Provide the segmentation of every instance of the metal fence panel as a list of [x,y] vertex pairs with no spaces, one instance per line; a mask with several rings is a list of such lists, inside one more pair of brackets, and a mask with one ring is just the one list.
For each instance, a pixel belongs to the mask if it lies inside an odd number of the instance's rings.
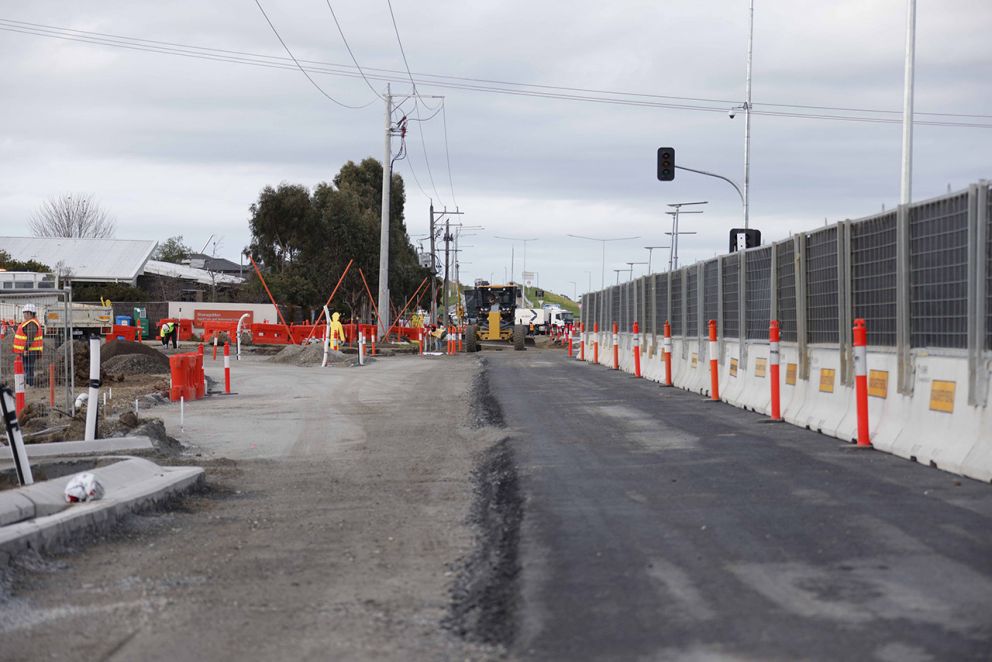
[[992,189],[989,189],[987,194],[986,217],[986,249],[985,253],[986,263],[986,306],[985,310],[986,314],[986,321],[985,326],[986,330],[985,349],[992,351]]
[[739,310],[740,312],[739,295],[739,254],[735,253],[723,257],[722,308],[723,312],[723,337],[732,338],[740,338],[740,333]]
[[[26,402],[39,408],[42,413],[47,412],[49,424],[54,425],[59,419],[67,421],[59,411],[72,413],[73,387],[71,376],[73,367],[73,342],[65,342],[72,336],[71,321],[67,304],[68,294],[60,290],[29,291],[0,293],[0,319],[7,324],[6,332],[0,340],[0,382],[6,382],[13,386],[14,366],[16,355],[12,352],[16,328],[23,320],[23,307],[27,304],[34,304],[37,309],[36,317],[42,328],[43,344],[41,352],[26,352],[22,357],[24,368]],[[25,430],[26,435],[30,436],[30,430]]]
[[669,278],[668,274],[655,275],[655,323],[656,333],[660,335],[664,333],[664,323],[669,320],[668,303],[668,288]]
[[912,206],[909,211],[910,311],[911,318],[910,343],[912,347],[967,348],[968,195],[965,193]]
[[644,279],[645,286],[644,293],[644,324],[648,333],[657,334],[659,331],[656,325],[656,313],[655,309],[656,295],[656,276],[650,275]]
[[839,316],[839,289],[837,255],[837,227],[831,227],[807,234],[807,256],[806,265],[807,287],[807,340],[811,343],[836,343],[840,340],[838,336]]
[[745,338],[750,339],[767,339],[769,326],[771,303],[771,245],[757,249],[748,251],[746,259],[745,308]]
[[[708,320],[717,320],[719,325],[719,308],[720,304],[719,293],[720,292],[718,259],[707,261],[704,266],[703,281],[704,296],[703,305],[703,318],[704,324],[708,324]],[[718,327],[718,334],[722,335],[722,328]]]
[[672,331],[672,336],[683,335],[682,316],[682,270],[671,273],[671,310],[670,315]]
[[698,305],[698,270],[694,264],[686,270],[686,308],[685,335],[688,337],[697,337],[699,334],[699,327],[698,320],[699,316]]
[[606,321],[607,325],[607,329],[611,328],[611,324],[619,322],[622,312],[622,289],[618,286],[611,287],[611,310],[610,319]]
[[896,317],[897,232],[896,211],[855,222],[850,224],[851,244],[851,276],[853,317],[865,319],[869,344],[877,346],[896,346]]
[[796,303],[795,253],[794,241],[790,239],[775,245],[777,267],[777,298],[778,320],[780,324],[780,335],[782,341],[797,342]]

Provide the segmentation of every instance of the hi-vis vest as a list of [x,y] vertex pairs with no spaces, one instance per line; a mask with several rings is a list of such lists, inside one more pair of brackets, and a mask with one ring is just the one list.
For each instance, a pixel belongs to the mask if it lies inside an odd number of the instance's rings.
[[26,329],[27,325],[34,324],[36,328],[35,336],[27,350],[40,352],[43,351],[43,331],[39,322],[35,319],[30,319],[20,324],[15,331],[13,346],[13,352],[19,354],[24,353],[27,341]]
[[175,328],[175,323],[169,322],[163,324],[160,330],[160,336],[164,337],[164,336],[172,333]]

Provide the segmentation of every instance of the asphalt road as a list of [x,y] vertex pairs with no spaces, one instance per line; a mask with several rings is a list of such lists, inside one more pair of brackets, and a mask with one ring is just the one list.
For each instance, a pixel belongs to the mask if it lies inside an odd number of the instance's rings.
[[493,353],[489,359],[491,385],[509,430],[525,510],[520,535],[516,634],[509,648],[516,657],[545,660],[606,659],[881,660],[992,660],[992,487],[877,452],[853,450],[834,439],[785,424],[764,424],[761,416],[600,367],[567,361],[560,352]]

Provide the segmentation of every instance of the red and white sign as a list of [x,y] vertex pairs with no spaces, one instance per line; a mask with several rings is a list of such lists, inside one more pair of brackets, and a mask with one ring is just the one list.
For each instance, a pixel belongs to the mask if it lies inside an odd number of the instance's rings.
[[247,322],[249,324],[253,323],[253,315],[251,310],[229,310],[207,309],[198,308],[194,311],[193,326],[202,328],[204,322],[230,322],[237,323],[241,316],[245,314],[249,315]]

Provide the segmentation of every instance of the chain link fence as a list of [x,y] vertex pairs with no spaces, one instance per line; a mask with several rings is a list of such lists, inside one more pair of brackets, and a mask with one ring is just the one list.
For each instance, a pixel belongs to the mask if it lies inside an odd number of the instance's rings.
[[910,337],[911,347],[966,348],[968,339],[967,296],[968,262],[968,194],[953,195],[909,207],[910,316],[913,321]]
[[2,333],[0,340],[0,381],[13,387],[15,366],[14,342],[16,329],[24,320],[23,308],[30,303],[37,308],[37,319],[42,328],[43,346],[40,352],[28,350],[21,354],[24,373],[26,403],[31,406],[35,417],[46,417],[53,422],[61,416],[72,416],[73,390],[72,377],[74,366],[73,344],[67,340],[72,338],[71,317],[69,313],[69,298],[67,292],[60,290],[34,291],[21,293],[7,292],[0,293],[0,329]]
[[[848,221],[801,234],[775,244],[728,255],[669,273],[649,276],[621,287],[614,287],[588,295],[592,310],[583,313],[590,322],[597,319],[605,331],[616,320],[626,332],[634,320],[650,320],[650,332],[662,334],[666,319],[671,324],[673,336],[695,338],[705,334],[707,320],[718,319],[720,337],[765,341],[770,318],[779,320],[782,342],[798,344],[802,352],[810,345],[837,348],[846,366],[852,319],[863,318],[866,322],[870,346],[895,347],[900,355],[898,389],[904,393],[912,390],[912,349],[967,357],[974,378],[969,384],[981,384],[992,354],[992,191],[984,180],[968,189],[854,221]],[[980,386],[970,386],[970,401],[974,392],[987,399]]]

